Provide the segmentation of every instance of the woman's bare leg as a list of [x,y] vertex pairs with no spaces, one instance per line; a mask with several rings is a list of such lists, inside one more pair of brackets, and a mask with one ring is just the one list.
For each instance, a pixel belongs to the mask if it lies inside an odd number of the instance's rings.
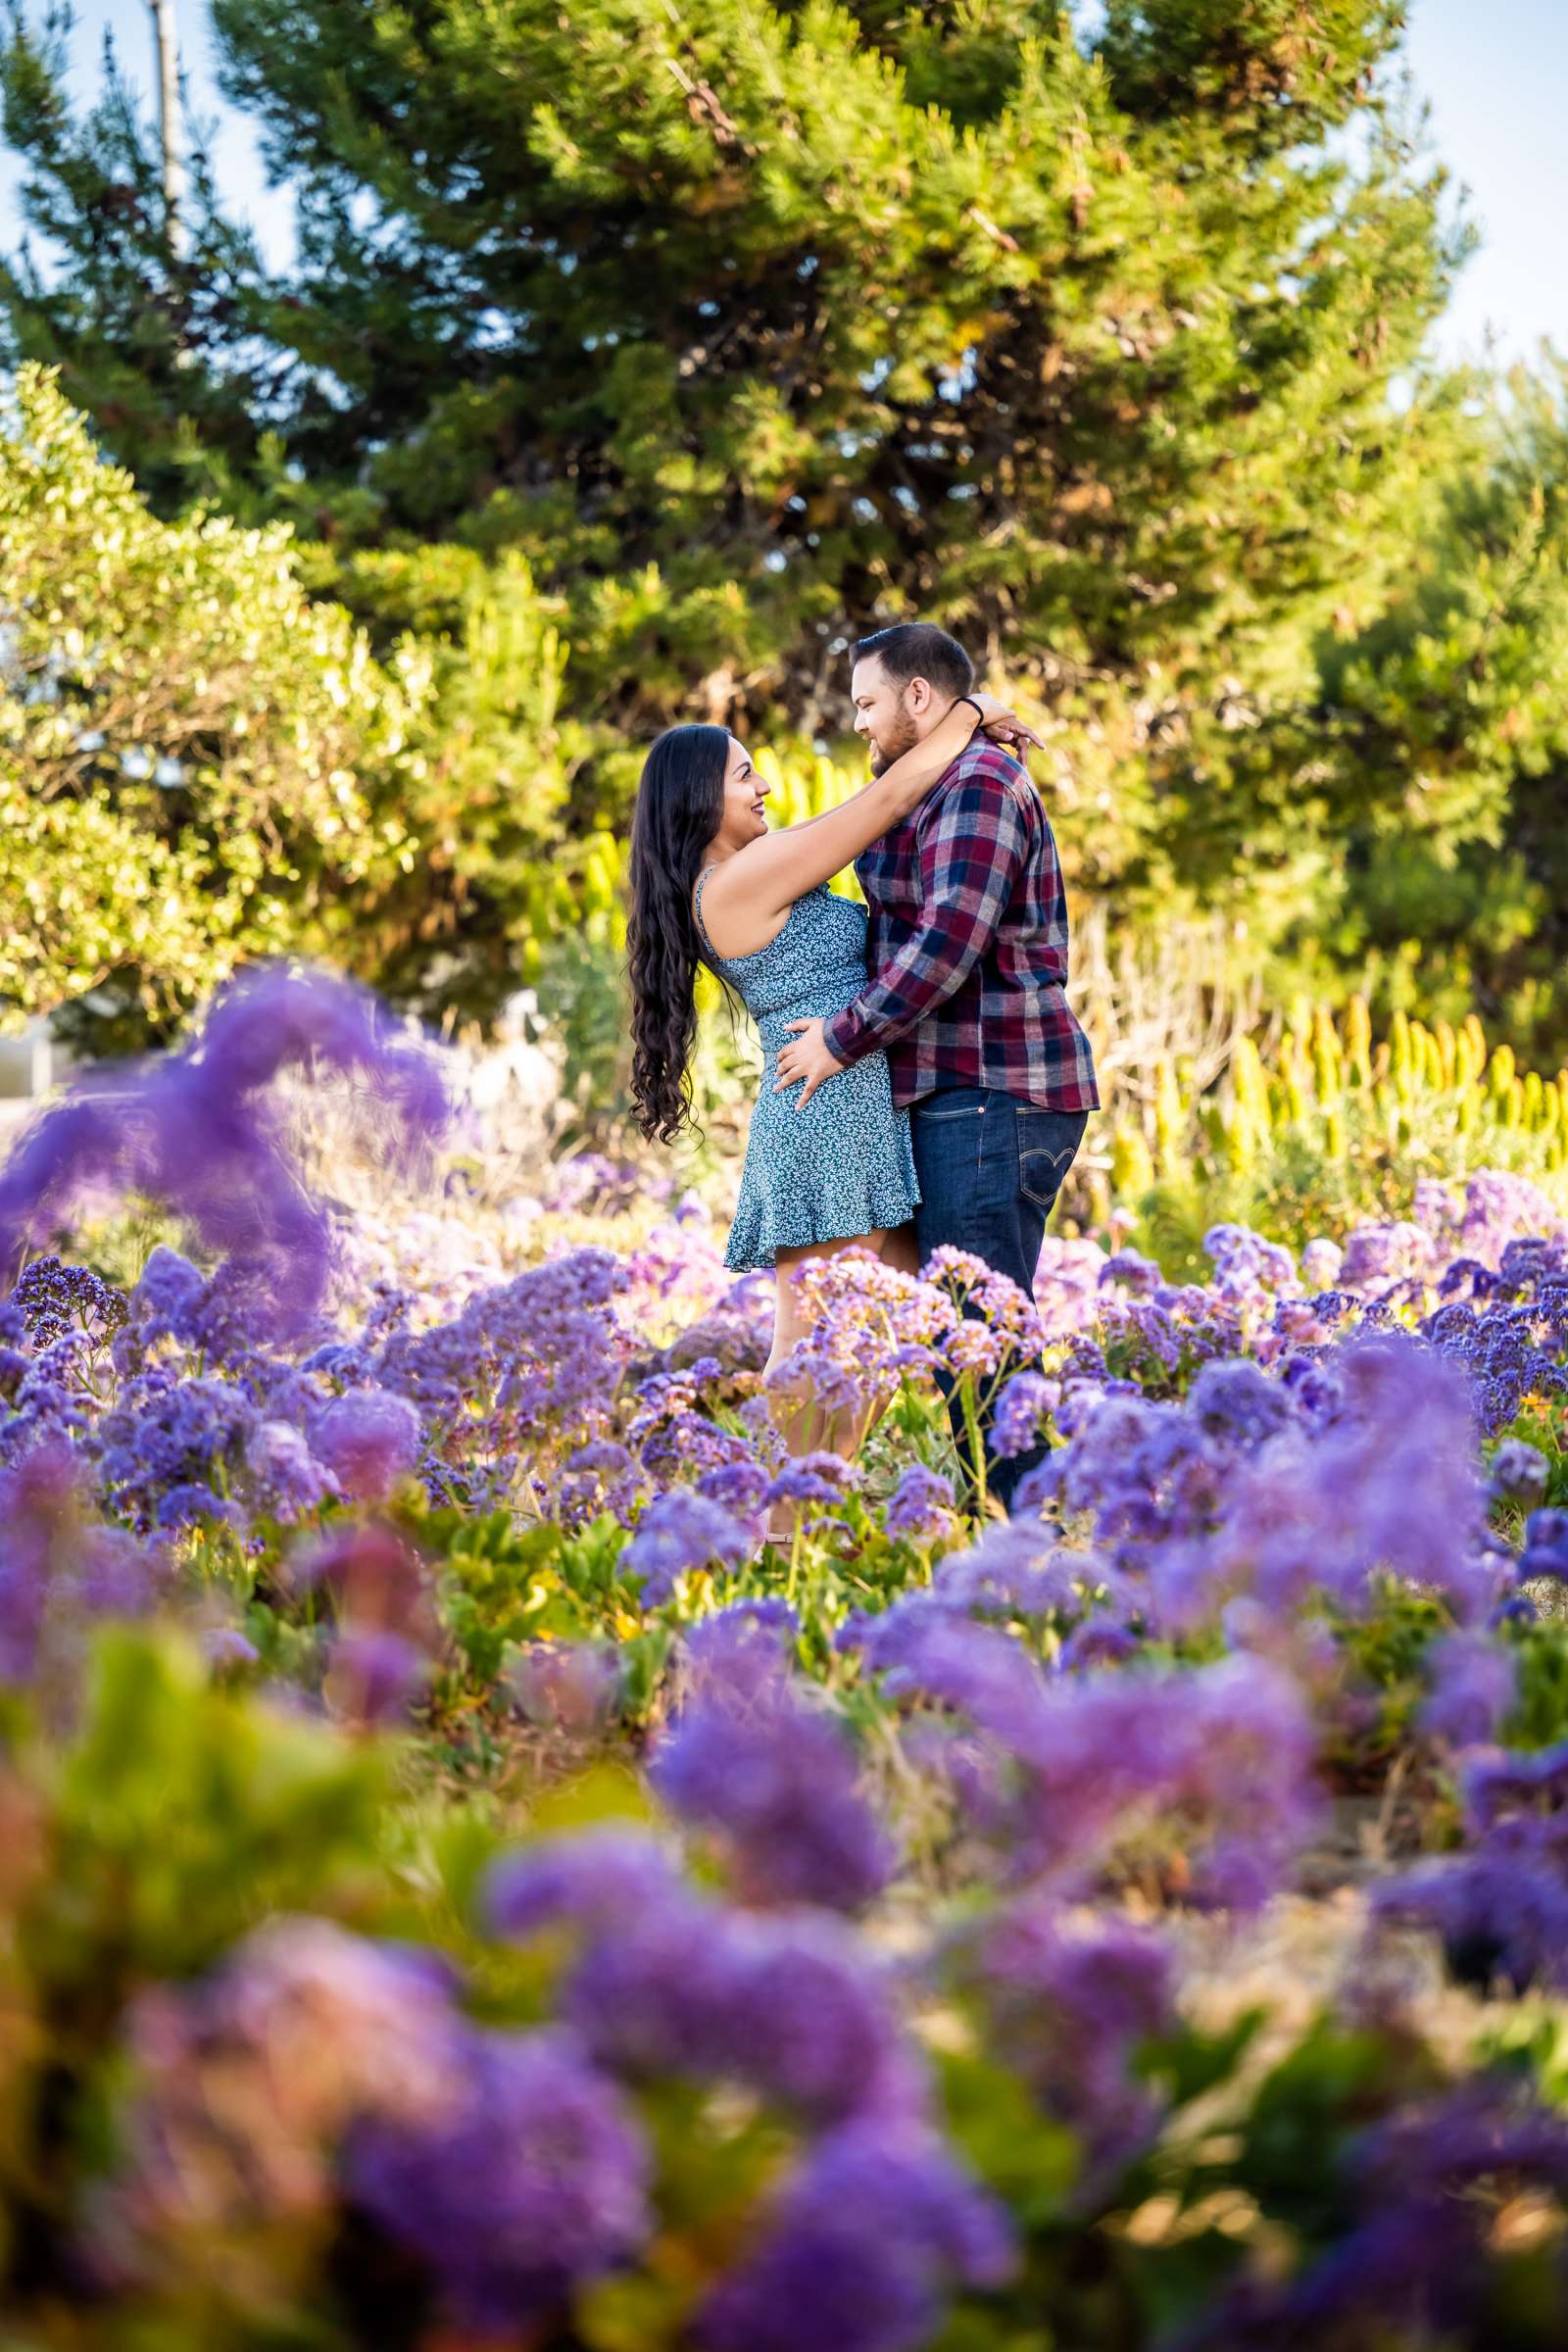
[[[812,1263],[860,1247],[879,1255],[884,1234],[877,1233],[777,1250],[775,1263],[776,1300],[774,1339],[763,1376],[763,1383],[810,1331],[799,1298],[798,1277]],[[800,1455],[818,1450],[854,1452],[853,1443],[846,1448],[834,1426],[841,1419],[810,1403],[776,1408],[774,1420],[791,1454]]]
[[[796,1279],[809,1262],[862,1248],[903,1273],[919,1271],[912,1221],[896,1229],[879,1229],[858,1237],[778,1250],[775,1266],[777,1297],[774,1337],[763,1379],[786,1359],[809,1329],[800,1307]],[[864,1415],[832,1415],[811,1406],[780,1407],[774,1419],[790,1452],[797,1456],[816,1450],[835,1451],[848,1460],[857,1453],[885,1409],[886,1399],[875,1401]]]
[[900,1226],[886,1231],[882,1236],[881,1255],[883,1262],[898,1271],[916,1277],[921,1269],[914,1220],[910,1220]]

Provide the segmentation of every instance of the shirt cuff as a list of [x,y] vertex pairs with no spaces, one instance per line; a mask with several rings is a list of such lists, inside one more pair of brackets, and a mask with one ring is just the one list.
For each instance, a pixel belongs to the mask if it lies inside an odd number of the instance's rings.
[[828,1050],[841,1064],[848,1066],[862,1056],[869,1049],[872,1042],[853,1004],[824,1024],[823,1037]]

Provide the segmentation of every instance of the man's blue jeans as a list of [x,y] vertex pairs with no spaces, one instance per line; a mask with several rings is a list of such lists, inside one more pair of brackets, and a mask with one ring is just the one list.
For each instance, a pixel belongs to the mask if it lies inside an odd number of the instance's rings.
[[[954,1086],[923,1097],[910,1110],[914,1156],[922,1200],[916,1214],[916,1236],[922,1261],[940,1246],[951,1245],[972,1252],[1031,1296],[1047,1220],[1086,1130],[1087,1112],[1054,1112],[996,1089]],[[994,1455],[984,1424],[988,1487],[1009,1510],[1014,1490],[1026,1472],[1045,1457],[1043,1445],[1007,1461]],[[955,1404],[951,1415],[960,1458],[973,1474],[962,1411]]]

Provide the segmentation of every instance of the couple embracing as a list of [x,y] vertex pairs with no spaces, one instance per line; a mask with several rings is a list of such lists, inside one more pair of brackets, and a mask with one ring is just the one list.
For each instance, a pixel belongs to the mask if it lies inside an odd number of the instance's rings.
[[[809,822],[774,831],[766,825],[766,789],[740,741],[718,726],[677,725],[653,744],[643,773],[632,826],[630,952],[635,1100],[645,1134],[670,1142],[688,1116],[696,969],[703,963],[746,1005],[760,1032],[765,1061],[726,1259],[731,1270],[774,1269],[779,1293],[770,1369],[805,1336],[792,1281],[805,1262],[858,1246],[911,1273],[943,1244],[970,1251],[1031,1295],[1046,1221],[1098,1101],[1089,1044],[1064,1000],[1069,933],[1054,838],[1017,749],[1037,740],[1006,707],[974,689],[971,662],[956,640],[932,624],[907,623],[865,638],[853,649],[855,726],[870,745],[871,781],[848,802]],[[988,1463],[989,1488],[1006,1504],[1039,1451]],[[870,911],[828,891],[828,880],[853,861]]]

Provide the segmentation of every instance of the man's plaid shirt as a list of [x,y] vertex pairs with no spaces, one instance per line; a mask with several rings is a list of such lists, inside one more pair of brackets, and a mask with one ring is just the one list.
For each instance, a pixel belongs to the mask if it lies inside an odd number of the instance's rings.
[[1068,967],[1068,921],[1057,852],[1041,803],[1025,771],[1000,747],[977,735],[908,819],[882,837],[855,865],[869,904],[868,985],[847,1008],[825,1024],[825,1042],[840,1062],[850,1063],[880,1048],[888,1054],[895,1102],[906,1106],[942,1086],[983,1086],[1063,1112],[1099,1107],[1091,1050],[1063,996]]

